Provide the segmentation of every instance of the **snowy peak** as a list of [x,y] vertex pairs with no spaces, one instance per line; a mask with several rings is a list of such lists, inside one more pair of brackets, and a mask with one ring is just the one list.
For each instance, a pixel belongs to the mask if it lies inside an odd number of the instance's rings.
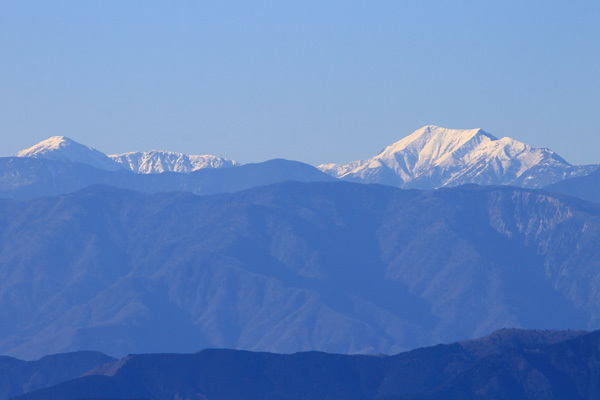
[[69,138],[62,136],[53,136],[27,149],[21,151],[15,154],[16,157],[22,157],[43,158],[63,162],[77,162],[91,165],[97,168],[107,170],[116,170],[123,169],[123,166],[112,160],[103,153],[93,148],[81,144]]
[[83,153],[91,151],[97,151],[89,147],[84,146],[73,140],[64,136],[53,136],[27,149],[21,151],[15,154],[16,157],[39,157],[64,155],[67,153]]
[[113,155],[108,155],[63,136],[54,136],[16,154],[16,157],[44,158],[62,162],[77,162],[87,164],[100,169],[113,171],[123,169],[142,174],[159,173],[170,171],[174,172],[187,173],[206,168],[221,168],[241,165],[234,161],[211,155],[188,155],[181,153],[166,151],[133,152]]
[[453,157],[461,157],[471,149],[498,139],[480,129],[463,130],[442,128],[435,126],[425,126],[403,139],[387,147],[384,151],[374,158],[396,170],[405,164],[407,174],[411,169],[418,175],[432,166],[441,164]]
[[468,130],[458,129],[448,129],[432,125],[428,125],[417,130],[408,136],[387,147],[380,155],[394,153],[408,149],[422,149],[431,154],[438,154],[449,153],[474,140],[480,142],[484,140],[492,141],[499,140],[481,129],[472,129]]
[[188,155],[180,153],[165,151],[153,151],[143,152],[133,152],[108,156],[113,160],[122,164],[127,168],[134,172],[147,174],[152,173],[160,173],[170,171],[184,173],[189,173],[200,169],[211,168],[218,168],[238,166],[237,162],[223,158],[211,155]]
[[53,136],[35,145],[30,148],[18,152],[15,156],[20,157],[36,157],[58,149],[67,147],[76,143],[72,140],[64,136]]
[[385,148],[379,155],[366,160],[356,161],[346,164],[323,164],[318,168],[335,177],[353,181],[390,184],[399,187],[429,189],[470,183],[503,185],[508,184],[529,187],[540,187],[553,181],[590,172],[588,167],[574,167],[550,150],[545,148],[535,148],[510,138],[499,139],[480,129],[449,129],[431,125],[419,129],[408,136]]

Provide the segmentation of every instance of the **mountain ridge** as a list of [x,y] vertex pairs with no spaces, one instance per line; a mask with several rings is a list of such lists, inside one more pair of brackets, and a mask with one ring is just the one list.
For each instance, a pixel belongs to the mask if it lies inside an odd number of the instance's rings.
[[90,147],[81,144],[65,136],[53,136],[15,154],[15,157],[28,158],[41,158],[63,162],[74,162],[87,164],[96,168],[111,171],[122,169],[141,174],[150,174],[170,172],[188,173],[207,168],[218,168],[238,166],[237,162],[213,155],[189,155],[175,152],[151,150],[108,155]]
[[175,152],[151,150],[152,151],[122,153],[122,154],[107,155],[109,158],[120,163],[129,168],[132,172],[144,174],[170,172],[188,173],[202,169],[209,168],[220,168],[237,166],[241,165],[234,161],[211,155],[190,155]]
[[117,361],[117,359],[98,352],[90,351],[81,351],[77,352],[48,355],[38,360],[26,361],[0,355],[0,400],[5,400],[21,394],[33,391],[79,377],[91,369],[103,364]]
[[[567,389],[554,386],[553,391],[545,392],[573,396],[590,386],[588,382],[572,374],[573,362],[565,354],[582,346],[589,348],[597,342],[598,332],[537,331],[511,330],[507,332],[496,332],[492,341],[497,346],[482,354],[469,342],[458,342],[417,349],[393,355],[345,355],[316,352],[281,354],[223,349],[208,349],[192,354],[150,354],[130,355],[118,361],[90,371],[81,377],[18,397],[23,400],[35,400],[95,398],[101,399],[136,398],[170,399],[174,398],[231,400],[236,399],[343,399],[370,400],[427,398],[441,400],[453,394],[452,389],[465,391],[465,377],[477,390],[481,384],[495,381],[487,366],[495,362],[503,371],[512,366],[512,354],[539,353],[545,365],[537,365],[540,376],[554,378],[544,367],[553,365],[552,355],[564,363],[560,377],[569,383]],[[582,355],[582,363],[590,362],[587,368],[579,366],[576,371],[591,375],[598,374],[597,351]],[[513,391],[511,399],[527,399],[531,384],[523,390]],[[511,388],[511,385],[498,385],[488,398],[505,398],[496,396]],[[592,385],[583,399],[592,399],[600,391]],[[489,338],[483,337],[478,342],[490,342]],[[520,370],[516,367],[514,375],[519,375]],[[549,360],[542,358],[547,355],[551,356]]]
[[536,188],[570,177],[587,174],[599,166],[572,166],[554,152],[546,148],[535,148],[510,138],[497,138],[481,129],[448,129],[429,124],[417,130],[408,136],[388,146],[379,154],[371,158],[344,164],[321,164],[317,168],[335,177],[355,182],[381,183],[403,188],[432,189],[469,183],[482,184],[500,184]]
[[545,190],[555,193],[560,193],[580,198],[589,201],[599,203],[600,201],[600,170],[596,170],[587,175],[564,180],[544,187]]
[[[507,137],[499,139],[481,129],[450,129],[432,125],[426,125],[387,147],[375,157],[343,164],[321,164],[317,168],[335,178],[362,183],[375,183],[386,184],[402,188],[431,189],[472,183],[487,185],[510,185],[532,188],[541,188],[563,180],[586,175],[598,169],[599,165],[573,166],[553,151],[544,147],[537,148]],[[190,155],[175,152],[151,150],[108,155],[64,137],[53,137],[17,153],[17,157],[40,157],[61,161],[72,161],[86,163],[97,168],[110,170],[123,169],[142,174],[156,174],[170,171],[188,173],[198,170],[239,166],[237,162],[213,155]]]
[[137,174],[124,169],[113,171],[99,169],[87,164],[55,161],[43,158],[10,157],[0,159],[0,197],[20,199],[28,199],[45,196],[53,196],[78,191],[90,185],[102,184],[124,189],[129,189],[149,193],[185,191],[199,195],[233,192],[250,188],[289,180],[304,181],[330,181],[334,179],[311,166],[299,162],[286,160],[271,160],[255,164],[247,164],[233,168],[204,168],[189,173],[167,172],[152,174]]
[[135,352],[190,351],[205,346],[284,352],[311,350],[347,353],[389,353],[442,341],[479,336],[503,326],[594,329],[599,318],[594,280],[600,270],[597,240],[600,229],[599,205],[527,188],[471,186],[431,191],[404,190],[382,185],[363,185],[336,181],[315,183],[286,182],[223,195],[195,196],[189,193],[145,194],[106,187],[90,187],[77,193],[25,201],[0,200],[0,280],[0,317],[7,323],[0,326],[0,352],[21,357],[88,348],[119,355]]

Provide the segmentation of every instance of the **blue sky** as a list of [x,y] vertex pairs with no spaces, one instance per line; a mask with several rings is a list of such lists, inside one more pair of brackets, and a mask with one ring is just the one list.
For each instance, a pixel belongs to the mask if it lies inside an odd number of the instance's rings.
[[481,128],[499,137],[508,136],[536,146],[550,147],[573,164],[600,163],[600,1],[222,1],[5,1],[0,2],[0,134],[4,157],[53,135],[64,135],[108,153],[157,149],[224,156],[245,163],[279,157],[312,163],[343,162],[369,157],[423,125],[433,124],[451,128]]

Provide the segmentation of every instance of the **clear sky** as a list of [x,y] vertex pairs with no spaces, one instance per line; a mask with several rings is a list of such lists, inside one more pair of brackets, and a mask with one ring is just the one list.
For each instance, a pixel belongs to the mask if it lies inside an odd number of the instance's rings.
[[600,163],[600,1],[415,0],[411,1],[109,1],[44,1],[0,0],[0,120],[1,156],[7,156],[53,135],[64,135],[107,153],[157,149],[222,156],[246,163],[281,157],[315,164],[368,158],[423,125],[433,124],[451,128],[482,128],[498,137],[509,136],[532,145],[549,147],[573,164]]

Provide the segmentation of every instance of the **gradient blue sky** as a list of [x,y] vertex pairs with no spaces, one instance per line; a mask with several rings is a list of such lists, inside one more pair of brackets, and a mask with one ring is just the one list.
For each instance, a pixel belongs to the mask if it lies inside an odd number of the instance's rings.
[[52,135],[64,135],[108,153],[156,149],[224,156],[245,163],[279,157],[312,163],[343,162],[369,157],[423,125],[433,124],[451,128],[481,128],[499,137],[508,136],[536,146],[550,147],[573,164],[600,163],[600,1],[283,1],[5,1],[0,2],[0,118],[1,156],[8,156]]

